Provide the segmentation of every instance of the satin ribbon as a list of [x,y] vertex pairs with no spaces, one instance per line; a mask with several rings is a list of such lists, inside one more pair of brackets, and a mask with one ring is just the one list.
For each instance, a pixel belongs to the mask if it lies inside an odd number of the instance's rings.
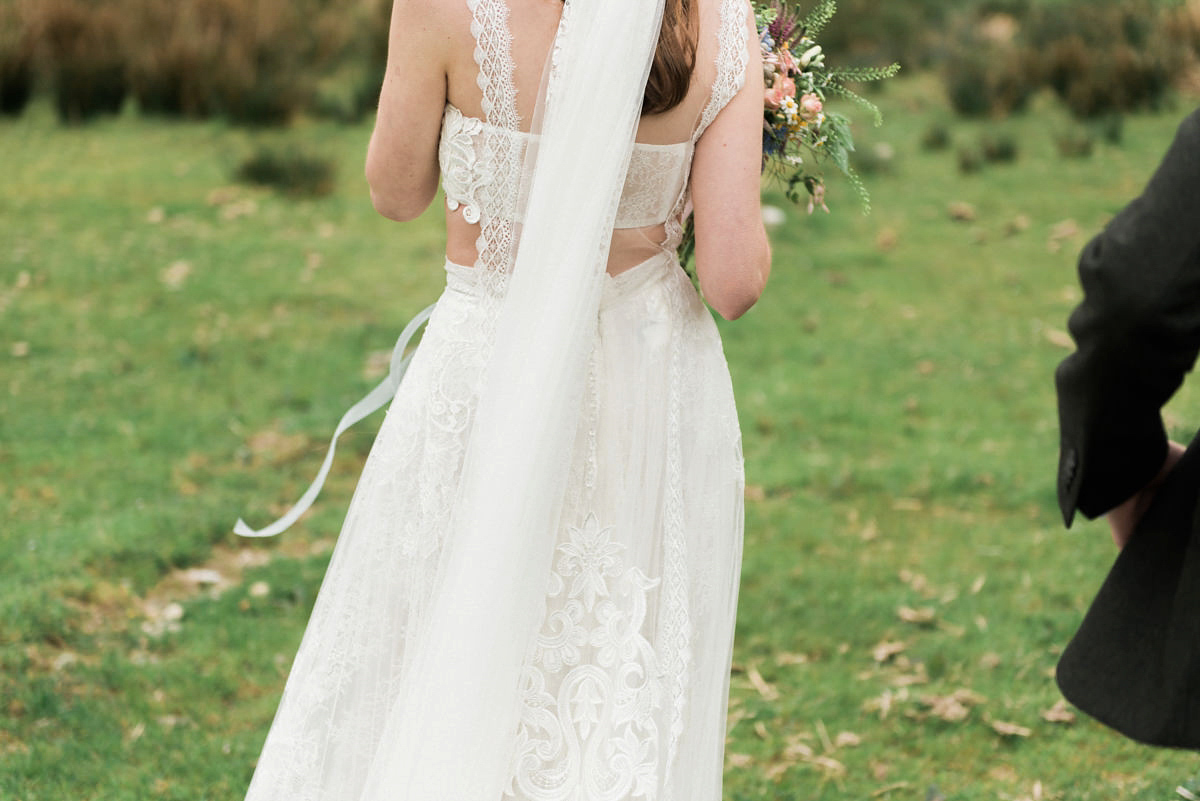
[[270,525],[258,530],[251,529],[240,517],[234,528],[234,533],[239,536],[251,538],[264,538],[274,536],[286,530],[309,509],[323,487],[334,458],[337,440],[344,431],[390,402],[395,395],[414,354],[405,355],[405,351],[417,332],[428,320],[434,311],[436,304],[432,304],[423,310],[410,321],[401,334],[393,350],[388,374],[383,381],[349,409],[340,420],[333,435],[324,461],[315,479],[303,495],[287,513]]

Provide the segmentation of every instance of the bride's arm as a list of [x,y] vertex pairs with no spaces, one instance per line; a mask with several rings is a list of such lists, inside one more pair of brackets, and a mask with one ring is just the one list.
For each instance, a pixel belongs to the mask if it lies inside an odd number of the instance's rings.
[[703,133],[697,145],[693,166],[692,185],[696,238],[695,259],[698,278],[706,301],[726,319],[736,319],[756,303],[765,287],[770,270],[770,250],[761,215],[761,175],[763,100],[764,92],[761,53],[751,17],[748,30],[750,59],[747,67],[745,84]]
[[374,207],[383,215],[394,220],[410,220],[420,215],[436,195],[439,175],[437,152],[443,111],[446,100],[446,68],[449,46],[437,0],[395,0],[391,19],[387,65],[375,127],[367,153],[366,174]]

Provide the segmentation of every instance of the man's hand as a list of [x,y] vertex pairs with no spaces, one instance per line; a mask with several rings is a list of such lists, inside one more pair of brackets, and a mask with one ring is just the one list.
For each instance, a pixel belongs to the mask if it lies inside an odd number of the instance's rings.
[[1119,549],[1124,547],[1129,541],[1138,523],[1151,504],[1158,489],[1184,453],[1186,447],[1172,440],[1169,444],[1168,453],[1162,468],[1152,481],[1122,504],[1109,512],[1107,517],[1114,541]]

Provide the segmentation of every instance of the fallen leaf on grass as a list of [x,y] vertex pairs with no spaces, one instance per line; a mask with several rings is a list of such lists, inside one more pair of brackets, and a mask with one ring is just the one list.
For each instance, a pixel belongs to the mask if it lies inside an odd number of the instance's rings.
[[183,260],[179,260],[174,262],[166,268],[160,274],[160,282],[169,290],[180,290],[192,271],[192,265],[188,262]]
[[1076,715],[1068,706],[1065,700],[1061,699],[1049,709],[1042,712],[1041,717],[1048,722],[1066,724],[1070,724],[1076,722]]
[[790,666],[803,665],[810,662],[809,657],[804,654],[782,653],[777,656],[775,661],[778,666]]
[[[924,597],[929,598],[936,594],[934,589],[931,585],[926,576],[922,574],[903,569],[898,574],[899,579],[915,592],[922,594]],[[919,505],[919,501],[912,501],[919,506],[913,511],[920,511]]]
[[764,700],[771,701],[778,700],[780,696],[778,690],[764,679],[754,663],[747,668],[747,677],[756,690]]
[[1001,765],[990,768],[987,774],[992,780],[1008,783],[1015,783],[1020,779],[1019,775],[1011,766],[1005,765]]
[[810,759],[816,755],[812,747],[801,741],[793,739],[787,746],[783,754],[784,759],[794,761]]
[[847,731],[843,731],[838,733],[834,740],[834,744],[835,748],[851,748],[861,745],[862,741],[860,736],[852,732]]
[[265,429],[251,435],[247,443],[248,448],[253,455],[274,463],[289,461],[304,452],[308,445],[308,439],[302,434],[284,434],[276,429]]
[[902,702],[908,700],[909,696],[907,687],[902,687],[896,691],[886,690],[878,697],[866,700],[861,707],[864,712],[878,712],[881,720],[886,719],[897,701]]
[[860,532],[860,539],[864,542],[871,542],[878,538],[879,532],[876,521],[872,518]]
[[730,767],[739,768],[743,768],[748,767],[753,764],[753,757],[747,754],[733,753],[729,753],[726,757],[726,761]]
[[946,696],[926,695],[920,698],[921,702],[930,707],[930,714],[946,722],[956,723],[964,721],[969,716],[971,708],[986,701],[986,697],[967,689],[960,689]]
[[829,777],[835,778],[845,776],[847,772],[846,767],[839,761],[824,755],[814,757],[806,762],[819,768]]
[[895,687],[906,687],[926,684],[930,681],[924,664],[918,664],[915,672],[900,674],[891,679],[890,684]]
[[976,211],[974,206],[966,202],[951,202],[947,207],[947,212],[951,219],[958,222],[970,222],[976,220]]
[[876,645],[872,650],[873,659],[878,663],[884,663],[906,650],[907,646],[905,643],[897,641],[890,641],[885,639]]
[[918,609],[914,609],[906,606],[901,606],[896,611],[897,616],[901,620],[907,623],[919,625],[927,625],[932,623],[936,616],[936,610],[931,607],[923,607]]
[[1002,657],[998,654],[994,653],[985,653],[979,660],[980,667],[989,670],[993,669],[999,666],[1003,661]]
[[994,720],[989,722],[991,727],[997,734],[1006,737],[1015,737],[1026,738],[1032,736],[1032,730],[1014,723]]
[[1046,328],[1044,332],[1045,339],[1051,344],[1064,349],[1072,351],[1075,350],[1075,343],[1070,334],[1063,330],[1052,328]]
[[761,721],[756,721],[753,728],[756,734],[761,740],[769,740],[769,734],[765,724]]
[[1021,797],[1016,801],[1044,801],[1047,797],[1043,786],[1040,781],[1035,781],[1031,789],[1030,795]]

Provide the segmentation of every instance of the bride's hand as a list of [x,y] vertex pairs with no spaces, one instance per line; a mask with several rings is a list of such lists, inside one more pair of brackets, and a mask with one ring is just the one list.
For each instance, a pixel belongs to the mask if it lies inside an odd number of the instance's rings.
[[1126,501],[1109,512],[1106,516],[1115,542],[1118,548],[1123,548],[1129,541],[1138,523],[1152,502],[1159,487],[1184,453],[1185,447],[1177,442],[1171,441],[1168,448],[1168,454],[1160,471],[1152,481]]

